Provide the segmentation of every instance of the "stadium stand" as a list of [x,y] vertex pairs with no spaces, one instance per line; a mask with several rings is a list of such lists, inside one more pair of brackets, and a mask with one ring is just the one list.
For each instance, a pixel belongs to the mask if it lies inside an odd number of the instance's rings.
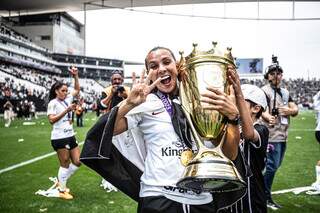
[[90,57],[60,53],[54,53],[50,50],[36,44],[25,35],[21,34],[5,24],[5,22],[1,22],[0,27],[0,87],[1,91],[0,98],[0,113],[3,112],[2,104],[4,95],[3,91],[7,88],[11,88],[12,98],[15,103],[15,111],[18,115],[20,108],[36,108],[37,111],[46,111],[46,104],[49,89],[54,82],[58,80],[66,82],[69,86],[73,84],[70,81],[68,70],[69,66],[74,66],[78,67],[79,71],[81,90],[81,95],[88,106],[95,102],[100,96],[103,89],[110,81],[111,72],[115,70],[123,70],[123,61],[119,60]]

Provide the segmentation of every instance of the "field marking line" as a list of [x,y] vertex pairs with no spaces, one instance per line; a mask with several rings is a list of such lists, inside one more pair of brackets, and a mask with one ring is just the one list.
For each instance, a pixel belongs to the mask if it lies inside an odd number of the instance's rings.
[[[8,171],[10,171],[17,168],[30,164],[43,159],[51,156],[56,154],[56,152],[53,152],[46,154],[26,161],[24,161],[22,162],[8,167],[0,170],[0,174],[4,173]],[[81,142],[77,144],[79,145],[80,146],[85,142]]]
[[292,192],[295,194],[299,194],[299,193],[313,189],[313,187],[311,186],[306,186],[304,187],[299,187],[288,189],[280,190],[272,192],[271,194],[281,194],[285,193]]

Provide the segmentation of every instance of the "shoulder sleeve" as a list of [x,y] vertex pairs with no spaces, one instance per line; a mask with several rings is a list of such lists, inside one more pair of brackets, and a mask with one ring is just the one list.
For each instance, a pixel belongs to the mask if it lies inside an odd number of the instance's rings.
[[138,126],[142,119],[142,113],[136,113],[134,114],[128,114],[125,116],[127,120],[128,130],[130,130]]
[[57,114],[56,109],[56,105],[54,101],[50,101],[48,105],[47,114],[48,115],[53,115]]

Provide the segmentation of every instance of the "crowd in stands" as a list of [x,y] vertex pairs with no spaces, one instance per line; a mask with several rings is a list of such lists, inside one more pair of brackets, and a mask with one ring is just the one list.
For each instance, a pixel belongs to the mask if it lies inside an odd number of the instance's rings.
[[[33,104],[37,111],[46,111],[47,98],[49,89],[53,83],[58,80],[66,82],[68,85],[72,85],[68,78],[64,78],[57,75],[30,68],[12,64],[3,64],[0,65],[0,87],[2,92],[0,95],[0,101],[3,97],[3,90],[8,87],[12,90],[12,98],[16,100],[17,105],[16,112],[18,111],[18,108],[30,108]],[[312,109],[312,98],[320,88],[320,81],[314,78],[310,80],[294,79],[284,80],[283,86],[288,89],[293,100],[302,108]],[[84,99],[87,105],[90,106],[98,100],[103,90],[103,86],[93,79],[80,79],[81,91],[81,95]],[[242,78],[241,83],[247,83],[256,85],[261,88],[266,82],[260,79],[250,80]],[[0,112],[3,112],[2,106],[0,106]]]
[[[44,111],[46,110],[48,91],[52,84],[56,81],[65,81],[68,85],[72,85],[68,78],[64,78],[57,75],[55,75],[30,68],[25,67],[11,64],[0,64],[0,80],[1,92],[6,88],[11,88],[12,98],[17,101],[14,102],[21,104],[19,102],[25,103],[25,100],[27,100],[29,106],[31,101],[34,104],[37,111]],[[80,79],[81,85],[81,95],[84,99],[88,106],[90,105],[98,99],[103,89],[103,87],[92,79]],[[3,112],[2,106],[0,106],[0,112]],[[0,98],[1,100],[3,96],[3,92],[1,93]]]

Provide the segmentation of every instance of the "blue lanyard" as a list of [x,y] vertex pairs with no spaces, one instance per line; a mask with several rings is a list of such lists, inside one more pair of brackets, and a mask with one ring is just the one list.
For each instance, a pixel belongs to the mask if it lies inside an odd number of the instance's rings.
[[[57,99],[60,104],[65,107],[66,106],[66,108],[65,109],[67,109],[68,108],[68,105],[67,102],[64,99],[63,101],[60,101],[59,99]],[[70,112],[67,113],[67,116],[69,120],[71,119],[71,115],[70,115]],[[62,102],[64,102],[62,103]],[[63,104],[63,103],[65,103]],[[66,104],[64,105],[64,104]]]

